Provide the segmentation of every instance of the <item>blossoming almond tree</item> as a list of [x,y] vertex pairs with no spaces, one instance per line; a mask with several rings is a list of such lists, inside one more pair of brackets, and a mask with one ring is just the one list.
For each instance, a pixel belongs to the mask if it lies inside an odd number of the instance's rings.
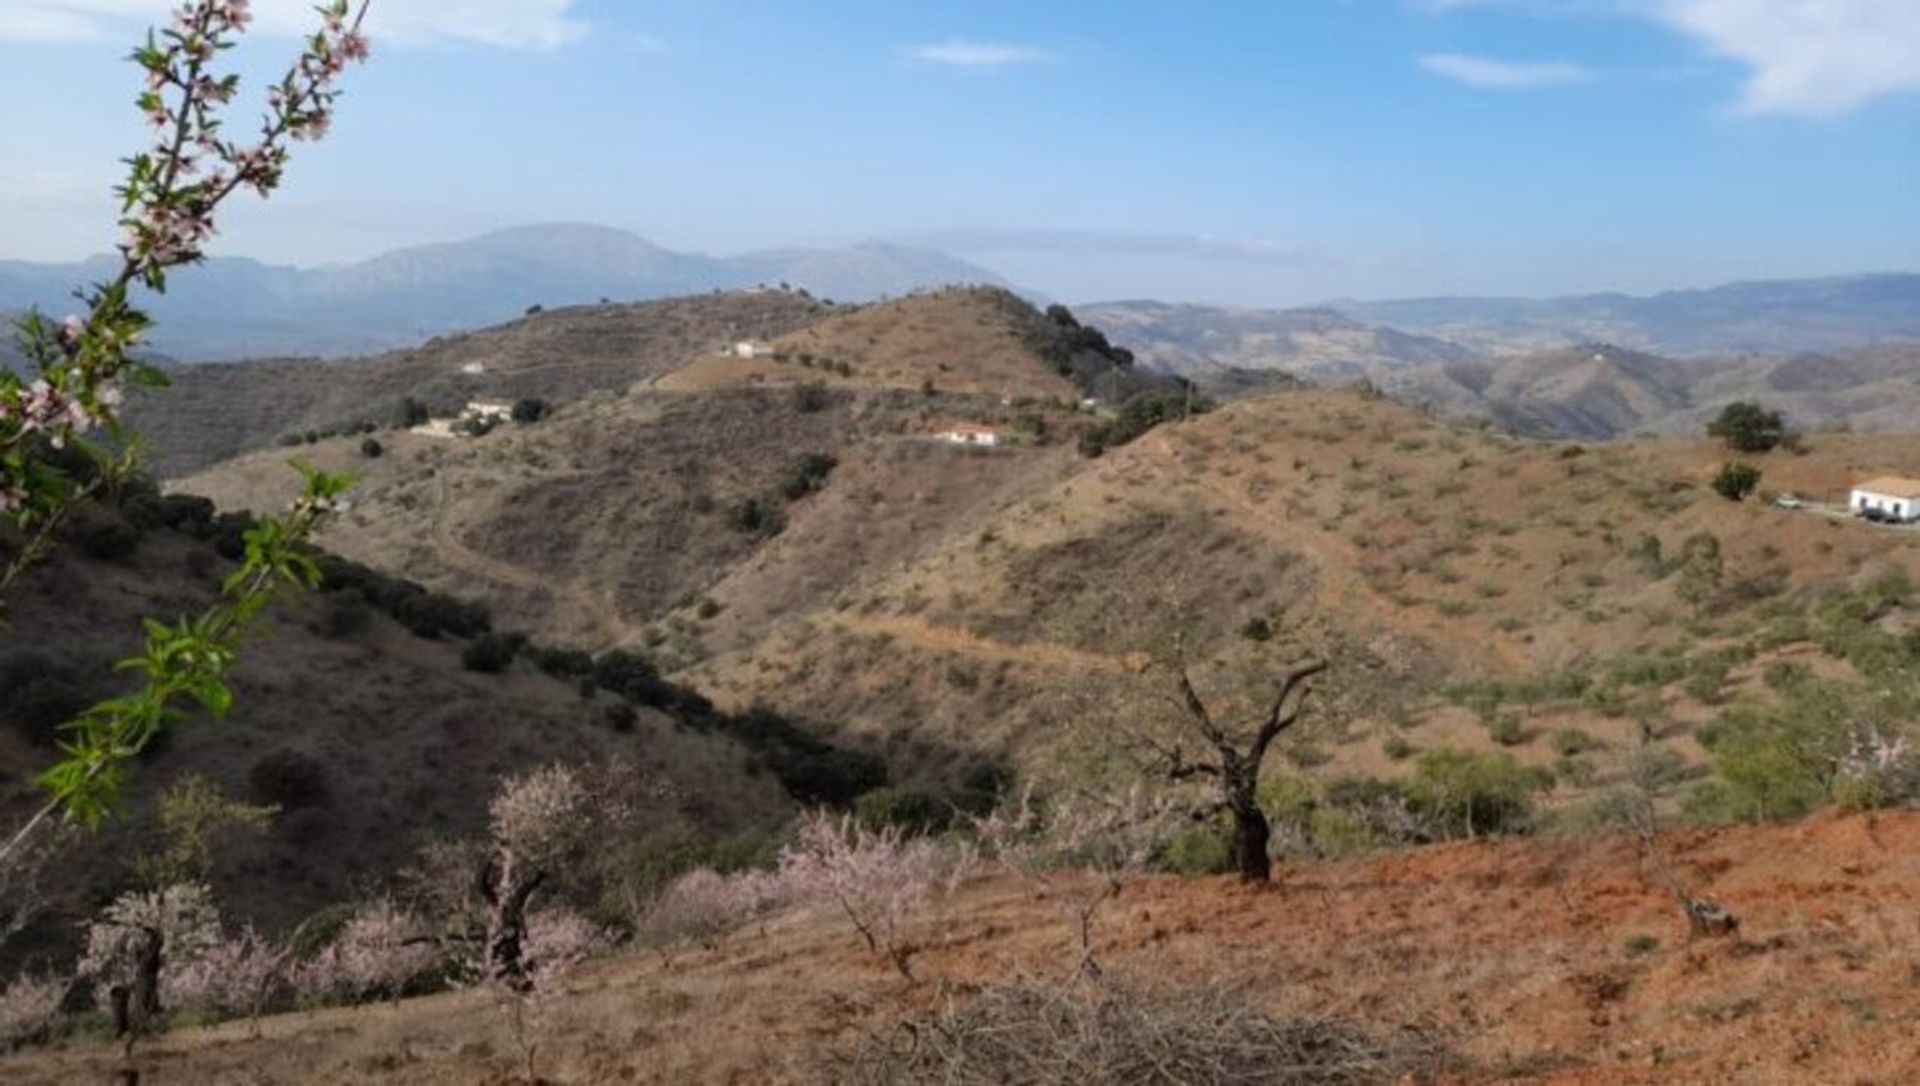
[[[57,530],[80,503],[115,488],[135,466],[139,440],[117,418],[125,384],[165,385],[164,374],[135,357],[150,320],[129,298],[135,285],[163,293],[170,270],[200,260],[220,206],[243,187],[264,196],[279,186],[294,141],[319,139],[330,126],[342,71],[369,54],[360,27],[367,1],[328,0],[296,61],[268,94],[266,113],[250,140],[228,138],[222,112],[238,92],[239,76],[218,71],[216,63],[250,23],[249,0],[188,0],[131,57],[147,78],[137,104],[156,129],[154,145],[128,159],[127,179],[120,187],[121,262],[116,274],[77,293],[85,312],[54,321],[34,312],[17,321],[17,338],[33,373],[0,372],[0,534],[16,537],[0,572],[0,592],[49,553]],[[262,521],[247,534],[245,558],[206,613],[171,624],[148,620],[144,652],[121,665],[143,677],[142,690],[95,706],[66,727],[61,760],[40,778],[51,799],[0,847],[0,868],[10,864],[51,816],[63,812],[74,822],[97,825],[116,804],[126,765],[193,702],[217,717],[226,714],[233,700],[225,679],[242,635],[281,588],[313,586],[318,576],[306,543],[351,480],[302,467],[304,490],[287,516]],[[84,482],[61,468],[62,452],[71,448],[84,452],[96,468]]]

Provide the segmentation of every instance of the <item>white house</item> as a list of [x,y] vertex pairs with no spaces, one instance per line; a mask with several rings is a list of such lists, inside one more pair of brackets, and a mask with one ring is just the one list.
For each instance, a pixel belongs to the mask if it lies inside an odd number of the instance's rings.
[[979,447],[998,447],[1006,442],[1006,436],[999,431],[988,427],[969,424],[958,424],[938,433],[936,437],[950,444]]
[[1920,520],[1920,480],[1891,476],[1872,479],[1856,485],[1851,492],[1849,508],[1858,514],[1876,511],[1902,522]]
[[771,357],[776,353],[772,345],[763,341],[753,340],[743,340],[734,344],[725,353],[737,358],[744,359],[766,358]]

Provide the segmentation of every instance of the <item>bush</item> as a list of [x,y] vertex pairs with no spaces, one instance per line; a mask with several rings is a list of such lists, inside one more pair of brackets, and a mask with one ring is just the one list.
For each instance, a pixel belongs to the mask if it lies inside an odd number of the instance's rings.
[[550,407],[544,399],[533,397],[517,399],[511,406],[510,415],[513,422],[524,425],[539,422],[550,413]]
[[384,453],[384,447],[381,442],[372,437],[365,437],[360,445],[359,450],[364,459],[379,459]]
[[1598,748],[1600,744],[1590,733],[1578,728],[1568,727],[1555,731],[1550,740],[1550,745],[1554,752],[1562,757],[1569,758],[1583,754]]
[[517,653],[518,643],[516,639],[500,634],[488,633],[476,638],[465,647],[462,654],[462,665],[466,670],[487,674],[497,674],[506,671],[511,665]]
[[371,619],[371,611],[364,597],[357,592],[335,591],[322,594],[318,603],[318,614],[312,626],[314,632],[327,639],[338,640],[349,638],[365,629]]
[[474,637],[487,632],[491,626],[491,618],[484,604],[466,602],[441,593],[416,591],[403,595],[392,610],[393,617],[417,636],[431,640],[444,634],[463,639]]
[[405,397],[400,402],[393,414],[394,424],[397,428],[408,429],[426,424],[430,419],[429,408],[425,403],[411,397]]
[[67,537],[89,558],[99,561],[119,561],[131,556],[138,548],[142,538],[142,532],[116,511],[96,505],[84,505],[77,508],[66,530]]
[[860,795],[854,804],[853,811],[860,824],[869,829],[896,828],[918,836],[943,832],[951,825],[954,814],[953,805],[928,792],[898,787],[879,787]]
[[524,651],[527,658],[541,671],[551,677],[562,679],[578,678],[595,674],[595,661],[589,653],[580,650],[535,646],[530,646]]
[[781,476],[780,492],[788,501],[797,501],[823,488],[838,462],[835,457],[822,453],[808,453],[789,464]]
[[1729,448],[1740,452],[1757,453],[1769,451],[1779,446],[1788,437],[1782,415],[1753,402],[1737,402],[1727,405],[1707,428],[1708,435],[1722,439]]
[[778,509],[754,497],[748,497],[728,507],[727,516],[728,523],[738,532],[757,537],[769,537],[778,534],[784,527],[784,519]]
[[803,413],[817,413],[830,407],[832,401],[824,382],[816,381],[795,386],[792,395],[792,402],[795,409]]
[[1204,876],[1224,874],[1237,870],[1237,862],[1233,851],[1231,833],[1216,821],[1189,827],[1176,834],[1161,847],[1154,859],[1153,865],[1156,869],[1187,876]]
[[1725,499],[1737,502],[1744,500],[1757,488],[1762,476],[1758,469],[1744,463],[1728,463],[1715,475],[1711,483],[1712,488]]
[[1435,820],[1446,835],[1470,837],[1491,834],[1524,833],[1532,829],[1533,795],[1545,782],[1539,772],[1527,769],[1506,752],[1486,754],[1454,748],[1441,748],[1422,755],[1417,762],[1412,792],[1420,808]]
[[301,751],[285,748],[262,757],[249,769],[248,782],[257,802],[278,806],[283,812],[318,806],[327,801],[330,791],[325,768],[317,759]]

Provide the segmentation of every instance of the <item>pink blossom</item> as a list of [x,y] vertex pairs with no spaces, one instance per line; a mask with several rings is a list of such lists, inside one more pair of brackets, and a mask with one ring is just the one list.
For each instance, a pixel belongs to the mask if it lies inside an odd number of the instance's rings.
[[523,950],[529,974],[536,990],[546,989],[585,960],[604,953],[612,947],[612,939],[604,929],[569,909],[556,907],[536,912],[529,917]]
[[230,936],[224,936],[189,959],[170,968],[163,977],[163,1002],[168,1006],[183,1009],[199,1009],[230,1013],[256,1012],[287,982],[289,952],[259,935],[249,926]]
[[52,976],[38,977],[22,974],[0,991],[0,1046],[14,1045],[31,1040],[41,1033],[52,1023],[71,984],[69,980]]
[[332,944],[296,971],[293,983],[300,994],[314,998],[355,1000],[378,995],[397,996],[413,981],[443,964],[442,952],[425,923],[413,914],[384,899],[364,905],[352,917]]
[[95,981],[96,995],[104,1002],[112,986],[133,984],[146,938],[157,933],[162,945],[162,992],[173,974],[219,943],[221,937],[219,917],[211,889],[203,884],[176,884],[156,891],[127,893],[114,901],[86,929],[86,947],[78,971]]

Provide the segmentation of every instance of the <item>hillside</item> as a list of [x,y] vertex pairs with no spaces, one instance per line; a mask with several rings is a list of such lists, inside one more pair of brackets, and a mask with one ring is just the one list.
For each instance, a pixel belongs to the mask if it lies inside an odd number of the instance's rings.
[[687,358],[737,339],[781,336],[828,312],[814,300],[785,292],[771,291],[694,296],[632,305],[587,306],[533,313],[498,327],[435,338],[419,346],[365,359],[328,361],[309,359],[186,367],[170,370],[171,388],[134,397],[126,416],[146,438],[151,467],[163,476],[180,475],[306,432],[393,425],[404,398],[419,400],[438,416],[455,413],[471,401],[537,397],[561,406],[600,392],[614,392],[683,364]]
[[[1412,1029],[1439,1040],[1454,1062],[1446,1081],[1606,1086],[1691,1086],[1708,1083],[1903,1083],[1920,1062],[1912,1025],[1920,1010],[1906,952],[1920,887],[1909,858],[1920,845],[1920,819],[1900,813],[1817,818],[1804,824],[1675,832],[1662,841],[1679,870],[1743,917],[1738,939],[1689,941],[1665,891],[1641,866],[1630,839],[1477,842],[1382,854],[1333,864],[1288,865],[1274,889],[1256,893],[1218,879],[1150,879],[1127,886],[1095,927],[1108,982],[1211,988],[1236,993],[1271,1014],[1332,1020],[1383,1034]],[[914,1051],[908,1022],[932,1009],[957,1006],[1013,976],[1060,976],[1072,961],[1057,903],[1004,876],[970,883],[955,900],[925,910],[908,927],[923,984],[909,985],[863,948],[836,916],[785,916],[710,950],[690,947],[668,960],[635,954],[592,965],[541,1006],[534,1030],[539,1070],[550,1082],[819,1083],[851,1081],[843,1055],[863,1043]],[[464,1084],[521,1080],[522,1054],[489,992],[469,991],[356,1010],[326,1010],[269,1018],[256,1038],[243,1023],[176,1031],[148,1043],[146,1061],[158,1077],[200,1082]],[[82,1042],[0,1059],[0,1074],[22,1086],[104,1080],[121,1065],[106,1045]]]
[[[949,283],[1002,283],[993,273],[935,251],[873,243],[840,249],[800,249],[722,257],[668,250],[624,230],[565,223],[518,227],[454,242],[400,249],[348,264],[314,269],[274,266],[243,258],[215,258],[170,279],[168,294],[142,300],[160,322],[152,346],[162,353],[197,363],[295,354],[337,356],[385,350],[509,319],[533,304],[554,307],[636,301],[784,283],[830,299],[861,301]],[[112,274],[105,257],[67,266],[0,260],[0,312],[35,307],[60,315],[70,306],[72,289]]]
[[[72,908],[94,903],[127,882],[134,855],[152,848],[153,798],[189,773],[209,778],[233,797],[282,805],[263,838],[235,838],[215,872],[215,889],[236,913],[277,931],[385,882],[430,841],[473,833],[485,825],[486,805],[501,776],[560,761],[625,760],[660,782],[650,810],[663,831],[677,825],[719,833],[777,823],[790,804],[773,777],[746,772],[750,753],[737,742],[648,707],[617,724],[616,699],[543,674],[523,661],[496,675],[466,670],[459,637],[418,637],[351,588],[298,599],[247,644],[233,682],[236,709],[223,724],[189,718],[132,772],[128,810],[61,872],[61,891]],[[58,559],[31,572],[9,595],[0,646],[0,811],[10,823],[40,802],[28,782],[54,758],[52,728],[94,701],[125,689],[110,665],[141,647],[141,618],[195,614],[211,600],[229,567],[199,521],[192,530],[154,527],[140,534],[135,550],[106,559],[86,556],[105,541],[67,547]],[[69,938],[72,925],[56,917],[48,938]],[[118,522],[99,512],[87,524]]]
[[1363,323],[1329,309],[1253,310],[1137,301],[1084,306],[1081,314],[1110,333],[1114,340],[1133,350],[1148,365],[1195,380],[1215,394],[1235,394],[1249,377],[1280,371],[1297,378],[1330,383],[1380,377],[1391,372],[1476,361],[1477,353],[1453,343]]
[[[310,447],[321,463],[365,472],[357,507],[328,539],[345,553],[442,587],[466,583],[508,621],[565,643],[639,645],[726,706],[774,705],[938,778],[982,757],[1028,760],[1064,740],[1090,700],[1104,714],[1147,703],[1154,680],[1139,668],[1180,614],[1193,614],[1200,641],[1225,642],[1255,619],[1325,641],[1354,696],[1313,740],[1339,767],[1391,772],[1380,745],[1404,726],[1438,741],[1486,744],[1482,725],[1438,698],[1444,686],[1476,675],[1514,680],[1564,669],[1603,674],[1618,660],[1678,642],[1689,613],[1675,564],[1688,538],[1711,534],[1724,554],[1718,616],[1687,634],[1708,643],[1759,606],[1797,606],[1896,566],[1920,572],[1920,557],[1902,534],[1718,498],[1704,484],[1727,454],[1698,440],[1620,442],[1589,447],[1507,438],[1354,392],[1303,391],[1249,398],[1087,461],[1058,440],[1080,424],[1071,410],[1033,416],[1046,438],[996,450],[964,451],[926,438],[952,419],[1015,419],[994,397],[836,386],[808,409],[795,391],[753,387],[798,363],[702,359],[651,387],[466,444],[406,435],[380,460],[363,463],[349,440]],[[1920,438],[1819,434],[1807,455],[1762,457],[1765,488],[1826,499],[1865,475],[1920,471]],[[228,463],[183,483],[243,506],[275,500],[283,470],[270,452]],[[1573,705],[1547,714],[1514,752],[1545,764],[1551,732],[1573,726],[1630,742],[1633,712]],[[799,459],[816,452],[837,460],[822,484],[789,500],[777,496]],[[1681,725],[1701,714],[1674,683],[1667,708]],[[755,527],[738,519],[749,498],[774,515]],[[1754,685],[1767,657],[1740,673]]]
[[1083,395],[1069,376],[1061,373],[1039,348],[1054,331],[1031,306],[1008,292],[954,288],[830,315],[771,343],[777,357],[745,359],[720,356],[713,352],[653,382],[661,391],[699,391],[755,385],[789,385],[818,382],[837,388],[931,390],[1006,399],[1075,402]]
[[[693,683],[726,704],[768,701],[815,720],[838,722],[894,749],[965,740],[987,751],[1032,759],[1062,740],[1088,712],[1121,718],[1152,704],[1164,680],[1140,673],[1141,654],[1159,650],[1183,612],[1192,619],[1194,644],[1230,642],[1256,619],[1319,642],[1342,663],[1329,685],[1354,703],[1332,705],[1322,734],[1301,741],[1334,756],[1335,768],[1395,772],[1379,751],[1402,727],[1419,742],[1488,742],[1478,722],[1433,700],[1443,685],[1477,675],[1522,680],[1562,670],[1604,674],[1618,659],[1714,637],[1690,627],[1672,562],[1691,536],[1711,533],[1724,553],[1726,624],[1757,601],[1801,601],[1887,567],[1920,570],[1920,556],[1903,535],[1717,498],[1703,484],[1726,454],[1701,442],[1625,443],[1588,448],[1523,441],[1453,428],[1391,403],[1346,393],[1300,392],[1240,402],[1192,423],[1163,427],[1048,488],[1003,507],[901,568],[872,571],[827,609],[789,617],[751,647],[719,654],[687,671]],[[1822,437],[1809,456],[1765,458],[1766,486],[1824,498],[1881,464],[1920,467],[1920,440]],[[1583,727],[1630,744],[1633,712],[1575,706],[1530,726],[1514,752],[1544,764],[1554,757],[1545,740],[1558,727]],[[739,605],[743,581],[709,590],[723,610]],[[1676,687],[1668,696],[1682,735],[1691,709]]]
[[1602,340],[1640,351],[1679,356],[1712,356],[1744,353],[1779,354],[1838,351],[1920,338],[1920,274],[1878,274],[1803,280],[1758,281],[1645,296],[1602,294],[1545,299],[1461,297],[1330,303],[1330,307],[1360,320],[1445,339],[1487,353],[1514,354]]
[[1487,417],[1514,431],[1532,436],[1604,439],[1635,433],[1679,435],[1699,433],[1728,402],[1759,401],[1782,411],[1801,429],[1909,430],[1913,411],[1920,410],[1920,343],[1906,343],[1827,354],[1676,360],[1601,343],[1437,367],[1371,375],[1376,384],[1403,399],[1433,405],[1456,415]]

